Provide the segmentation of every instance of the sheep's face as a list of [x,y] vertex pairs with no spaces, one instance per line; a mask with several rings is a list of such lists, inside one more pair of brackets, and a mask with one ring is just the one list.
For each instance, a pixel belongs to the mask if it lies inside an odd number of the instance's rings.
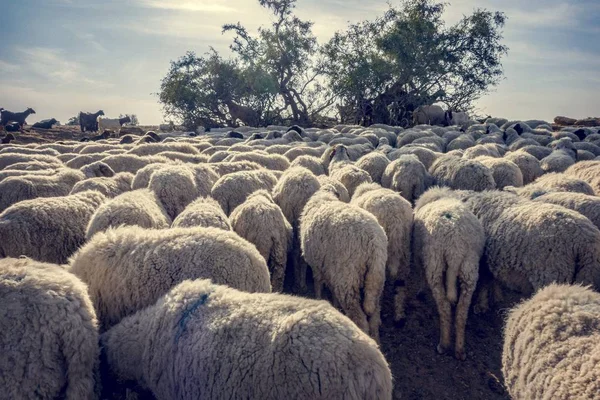
[[517,133],[517,134],[521,135],[524,131],[524,130],[521,125],[522,124],[517,123],[514,127],[514,129]]
[[582,142],[586,137],[586,131],[583,129],[579,129],[573,132]]

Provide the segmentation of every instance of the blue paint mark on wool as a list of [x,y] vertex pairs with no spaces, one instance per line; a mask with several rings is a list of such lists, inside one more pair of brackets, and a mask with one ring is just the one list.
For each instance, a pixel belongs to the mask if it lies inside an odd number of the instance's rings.
[[178,323],[178,329],[175,338],[175,343],[179,343],[178,342],[181,336],[185,330],[186,322],[190,318],[191,314],[197,310],[200,306],[205,304],[208,299],[209,295],[204,293],[200,298],[191,305],[188,309],[183,312],[183,314]]

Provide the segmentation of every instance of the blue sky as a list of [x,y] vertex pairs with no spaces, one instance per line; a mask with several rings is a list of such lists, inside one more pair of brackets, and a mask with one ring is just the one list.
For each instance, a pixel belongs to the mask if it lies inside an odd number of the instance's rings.
[[[136,113],[143,124],[155,124],[164,120],[155,94],[171,62],[189,50],[204,53],[211,46],[226,53],[232,36],[221,34],[221,25],[240,21],[252,30],[269,21],[268,13],[252,0],[0,0],[3,27],[0,51],[0,106],[17,112],[32,106],[38,113],[30,121],[53,117],[63,122],[80,110],[95,111],[102,108],[109,117],[123,113]],[[509,19],[503,36],[510,50],[503,63],[506,77],[494,91],[478,102],[478,107],[487,114],[517,119],[551,119],[558,114],[579,117],[600,116],[600,0],[567,1],[545,0],[451,0],[445,17],[450,24],[476,7],[504,11]],[[297,12],[300,17],[314,21],[314,30],[320,42],[326,42],[336,30],[343,29],[348,23],[373,18],[387,9],[386,0],[297,0]]]

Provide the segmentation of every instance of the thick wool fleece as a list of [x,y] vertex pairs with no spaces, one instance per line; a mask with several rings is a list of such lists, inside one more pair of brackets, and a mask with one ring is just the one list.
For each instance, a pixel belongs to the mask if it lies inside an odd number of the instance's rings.
[[563,207],[552,204],[533,202],[525,202],[506,209],[490,227],[486,247],[487,264],[494,277],[509,288],[527,294],[551,283],[579,283],[590,284],[600,288],[600,231],[583,215]]
[[152,174],[148,186],[149,190],[153,191],[160,203],[171,219],[171,220],[178,216],[185,208],[189,204],[201,195],[196,184],[194,174],[187,168],[176,166],[170,166],[158,170]]
[[600,294],[584,287],[552,284],[539,291],[534,297],[520,304],[509,313],[504,334],[504,345],[502,357],[503,373],[506,387],[512,399],[518,400],[541,399],[565,400],[570,399],[596,399],[600,393]]
[[578,212],[588,218],[594,225],[600,229],[600,197],[587,195],[580,193],[558,192],[551,193],[548,193],[536,198],[535,201],[554,204],[562,206]]
[[176,284],[186,279],[204,278],[248,292],[270,292],[269,272],[265,261],[253,245],[234,233],[216,228],[180,228],[164,230],[152,230],[132,226],[113,229],[97,234],[71,258],[71,271],[89,285],[89,291],[103,329],[109,328],[124,317],[150,305]]
[[421,163],[416,155],[409,154],[401,156],[389,164],[384,171],[381,180],[382,186],[393,190],[400,193],[403,198],[412,203],[424,193],[432,182],[432,178],[422,163]]
[[99,177],[87,179],[80,181],[74,185],[71,194],[80,193],[89,190],[94,190],[99,192],[109,198],[113,198],[127,191],[131,191],[131,186],[134,176],[129,173],[119,173],[112,177]]
[[254,245],[265,260],[270,269],[272,290],[280,293],[283,289],[288,252],[292,244],[292,228],[279,207],[268,192],[261,190],[253,193],[239,206],[234,210],[230,217],[233,230],[239,235]]
[[215,285],[206,280],[184,281],[174,288],[154,305],[125,319],[101,337],[109,367],[119,380],[135,380],[150,390],[158,400],[207,398],[214,399],[254,398],[268,400],[291,399],[309,399],[390,400],[392,396],[391,374],[386,361],[374,341],[358,329],[351,321],[325,302],[277,294],[248,294],[223,286]]
[[356,162],[356,166],[368,172],[373,182],[381,183],[381,179],[386,168],[391,161],[383,154],[378,152],[372,152],[363,156]]
[[455,315],[455,358],[462,360],[466,359],[465,344],[465,328],[472,297],[476,287],[479,275],[479,263],[485,244],[485,236],[483,228],[476,216],[472,213],[457,199],[447,198],[427,203],[415,213],[413,236],[416,266],[424,268],[427,281],[431,289],[440,317],[440,340],[436,350],[441,354],[445,353],[450,347],[452,320],[453,322],[452,306],[456,304]]
[[65,196],[69,194],[75,184],[85,178],[84,174],[78,171],[65,168],[61,170],[54,175],[30,175],[9,177],[0,182],[0,213],[13,204],[25,200],[33,199],[41,197],[50,197]]
[[233,230],[228,218],[225,214],[217,201],[209,197],[201,197],[188,205],[177,217],[173,222],[171,226],[174,227],[214,227],[229,231]]
[[40,263],[26,258],[0,258],[0,348],[2,352],[0,359],[0,379],[1,397],[8,399],[63,399],[72,400],[97,398],[99,382],[95,379],[98,375],[99,348],[97,323],[94,309],[87,294],[87,288],[80,280],[57,265]]
[[24,255],[39,261],[61,264],[66,263],[68,258],[85,242],[86,228],[90,219],[98,207],[106,200],[105,196],[95,191],[88,191],[77,194],[61,197],[53,197],[22,201],[8,208],[0,214],[0,257],[17,257]]
[[380,302],[384,286],[387,257],[387,238],[383,229],[372,214],[356,206],[344,203],[328,190],[331,186],[325,186],[326,190],[321,190],[313,195],[304,208],[300,221],[301,247],[304,258],[312,269],[316,296],[320,298],[324,285],[330,289],[336,304],[364,331],[369,333],[375,340],[379,341],[380,309]]
[[277,178],[271,171],[264,170],[235,172],[221,177],[213,186],[211,196],[218,201],[226,214],[229,215],[235,208],[246,200],[247,196],[257,190],[266,190],[271,191],[277,182]]
[[86,239],[89,239],[98,232],[102,232],[111,227],[118,227],[124,225],[134,225],[146,228],[162,229],[167,228],[171,225],[171,219],[157,199],[155,194],[147,189],[142,189],[126,192],[106,202],[95,212],[90,221],[86,231]]

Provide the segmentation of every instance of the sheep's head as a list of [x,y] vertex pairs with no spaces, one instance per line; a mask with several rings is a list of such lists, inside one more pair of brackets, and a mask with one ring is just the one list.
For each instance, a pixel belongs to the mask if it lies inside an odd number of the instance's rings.
[[347,148],[345,145],[337,145],[335,146],[334,146],[332,151],[330,155],[330,161],[334,159],[339,160],[349,160],[349,158]]
[[446,124],[447,125],[451,125],[453,118],[453,114],[451,109],[445,111],[444,116],[444,120]]
[[130,135],[126,135],[121,138],[120,144],[128,144],[133,143],[133,137]]
[[261,139],[265,138],[264,137],[262,134],[258,133],[253,133],[248,139],[247,141],[249,142],[250,141]]
[[340,194],[336,187],[334,185],[330,184],[326,184],[322,186],[321,185],[320,191],[327,194],[334,195],[339,201],[340,197]]
[[35,114],[36,112],[31,108],[27,108],[27,110],[25,112],[28,114]]
[[235,131],[231,131],[225,136],[228,138],[232,138],[243,139],[243,135],[240,133],[234,130]]
[[151,138],[156,142],[160,142],[161,140],[160,136],[153,131],[148,131],[146,134],[146,136]]
[[288,128],[286,132],[289,132],[293,130],[297,132],[298,134],[302,134],[303,133],[302,128],[297,125],[294,125],[289,128]]
[[579,129],[573,132],[582,142],[586,137],[586,133],[585,129]]
[[524,130],[520,123],[518,123],[514,126],[514,130],[518,133],[516,134],[521,135],[524,131]]

